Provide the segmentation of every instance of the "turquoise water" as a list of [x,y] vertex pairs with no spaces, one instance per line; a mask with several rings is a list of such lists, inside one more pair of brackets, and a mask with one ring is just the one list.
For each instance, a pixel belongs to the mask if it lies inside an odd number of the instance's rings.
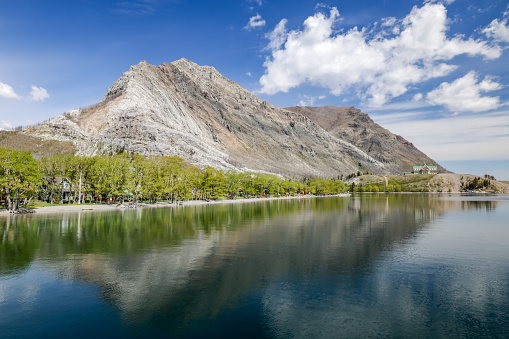
[[46,215],[22,215],[0,218],[0,337],[13,338],[165,337],[339,338],[392,337],[406,338],[507,337],[509,327],[509,196],[449,196],[409,194],[366,194],[361,196],[294,200],[266,201],[245,204],[166,208]]

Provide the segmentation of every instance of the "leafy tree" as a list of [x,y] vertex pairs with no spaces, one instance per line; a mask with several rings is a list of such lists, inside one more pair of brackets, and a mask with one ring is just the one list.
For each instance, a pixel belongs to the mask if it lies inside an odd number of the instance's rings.
[[130,171],[130,180],[126,187],[128,191],[132,194],[133,198],[133,204],[136,206],[143,195],[144,189],[148,181],[149,165],[145,157],[139,154],[132,154],[130,160],[131,160]]
[[25,151],[21,151],[0,147],[0,186],[5,194],[6,207],[11,211],[18,211],[20,206],[20,201],[24,198],[24,207],[37,193],[37,185],[41,185],[41,175],[37,163],[29,152]]
[[182,170],[177,178],[177,183],[176,190],[178,199],[181,200],[189,199],[191,196],[196,199],[196,192],[197,194],[196,188],[198,180],[199,175],[199,171],[196,167],[184,164]]
[[245,198],[249,198],[250,196],[255,195],[256,190],[255,189],[255,174],[247,172],[242,174],[240,180],[241,180],[242,190],[243,193]]
[[226,179],[226,191],[231,199],[233,199],[238,195],[240,190],[242,186],[241,175],[239,172],[233,170],[229,170],[225,173]]
[[92,182],[91,189],[93,191],[93,195],[97,198],[101,198],[105,199],[109,204],[112,190],[112,180],[111,176],[112,170],[112,164],[111,157],[107,156],[99,156],[94,158],[94,162],[91,168],[91,178]]
[[51,204],[55,204],[55,198],[56,192],[58,188],[57,186],[58,166],[55,157],[44,156],[39,160],[38,165],[43,177],[43,199]]
[[388,182],[387,189],[390,192],[401,192],[402,190],[402,186],[393,180],[389,180]]
[[130,159],[125,155],[121,154],[117,154],[112,156],[109,160],[110,177],[110,186],[111,192],[117,202],[124,204],[124,200],[127,193],[128,183],[130,179]]

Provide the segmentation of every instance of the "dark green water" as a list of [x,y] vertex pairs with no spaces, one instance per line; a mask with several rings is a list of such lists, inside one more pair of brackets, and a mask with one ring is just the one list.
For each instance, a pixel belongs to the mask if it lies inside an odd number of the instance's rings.
[[509,337],[509,196],[471,197],[406,194],[367,195],[354,197],[269,201],[247,204],[147,209],[107,212],[84,212],[61,215],[27,215],[0,218],[0,337],[13,338],[127,338],[131,337],[242,338],[250,337],[305,338],[446,338]]

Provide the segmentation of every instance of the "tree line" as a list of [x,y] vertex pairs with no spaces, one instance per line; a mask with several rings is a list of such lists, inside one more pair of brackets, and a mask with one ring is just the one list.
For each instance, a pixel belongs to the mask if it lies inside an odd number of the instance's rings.
[[128,154],[106,155],[90,157],[67,155],[55,155],[34,159],[30,152],[0,147],[0,200],[8,210],[15,211],[34,200],[45,201],[52,204],[108,203],[123,204],[127,202],[135,205],[141,202],[154,203],[160,201],[178,202],[184,200],[263,197],[268,196],[281,196],[305,194],[322,195],[338,194],[350,189],[342,180],[336,179],[308,178],[301,181],[286,179],[275,175],[229,170],[225,171],[210,167],[200,168],[193,166],[176,156],[144,156],[137,154]]

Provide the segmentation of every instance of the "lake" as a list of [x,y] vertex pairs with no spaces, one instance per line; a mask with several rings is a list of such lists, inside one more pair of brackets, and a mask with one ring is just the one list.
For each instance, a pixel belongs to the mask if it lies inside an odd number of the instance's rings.
[[402,338],[509,337],[509,195],[473,196],[418,194],[365,194],[356,196],[266,201],[253,203],[143,209],[59,214],[21,215],[0,218],[0,338],[174,337],[197,338],[338,338],[395,337]]

